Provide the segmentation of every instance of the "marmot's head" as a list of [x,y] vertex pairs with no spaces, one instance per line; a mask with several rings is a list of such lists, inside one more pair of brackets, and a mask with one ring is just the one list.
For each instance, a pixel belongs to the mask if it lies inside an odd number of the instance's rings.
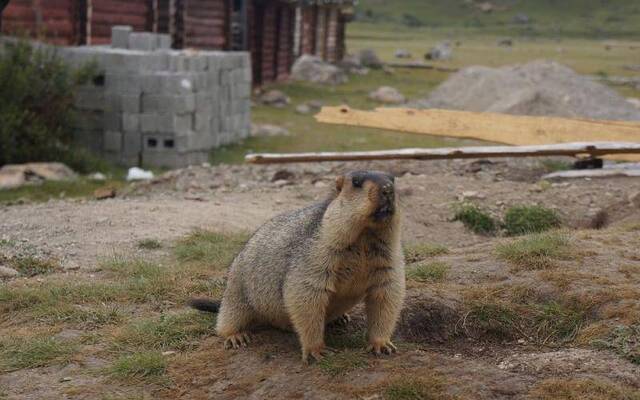
[[377,171],[353,171],[337,178],[336,183],[337,196],[336,200],[340,201],[341,205],[350,209],[351,212],[357,213],[364,217],[373,224],[377,224],[386,222],[392,219],[396,212],[396,200],[394,182],[394,177],[388,173]]

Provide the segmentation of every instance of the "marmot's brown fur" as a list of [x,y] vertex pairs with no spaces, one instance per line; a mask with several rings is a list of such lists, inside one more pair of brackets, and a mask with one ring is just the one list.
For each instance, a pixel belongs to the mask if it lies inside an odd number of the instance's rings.
[[[404,262],[400,240],[400,217],[397,210],[393,177],[383,172],[356,171],[337,178],[335,190],[327,200],[300,210],[275,217],[259,228],[233,262],[229,271],[226,289],[220,306],[216,329],[218,334],[225,339],[225,348],[246,346],[249,340],[248,331],[254,325],[265,324],[296,332],[301,343],[303,360],[320,359],[325,351],[324,332],[327,323],[340,319],[348,319],[346,313],[361,301],[365,302],[370,350],[377,354],[394,352],[396,348],[390,340],[403,303],[405,292]],[[204,300],[192,301],[192,307],[206,311],[217,311],[217,304]]]

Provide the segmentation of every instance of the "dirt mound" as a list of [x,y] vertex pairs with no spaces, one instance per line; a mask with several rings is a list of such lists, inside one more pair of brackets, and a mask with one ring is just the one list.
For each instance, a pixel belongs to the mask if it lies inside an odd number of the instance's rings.
[[571,117],[617,120],[640,120],[640,111],[612,89],[577,73],[566,66],[550,61],[535,61],[527,64],[494,68],[479,66],[468,67],[458,72],[434,90],[427,99],[419,100],[410,105],[420,108],[437,108],[484,112],[492,112],[522,115]]

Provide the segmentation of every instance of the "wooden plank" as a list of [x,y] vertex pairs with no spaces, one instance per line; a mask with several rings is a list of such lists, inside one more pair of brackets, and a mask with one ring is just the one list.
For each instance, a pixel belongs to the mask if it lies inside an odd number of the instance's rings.
[[414,148],[378,151],[346,152],[324,152],[280,154],[276,153],[267,153],[249,154],[245,156],[245,162],[258,164],[277,163],[304,162],[339,161],[356,161],[406,159],[427,160],[450,159],[485,158],[524,157],[549,156],[567,156],[586,155],[597,156],[611,154],[640,154],[640,143],[622,142],[578,142],[557,144],[528,146],[490,146],[443,148]]
[[[593,142],[603,141],[616,142],[640,142],[640,122],[596,120],[569,118],[526,116],[433,109],[420,110],[403,108],[378,108],[373,111],[365,111],[353,110],[346,106],[339,107],[324,107],[315,117],[318,122],[385,129],[418,134],[475,139],[496,143],[524,146],[586,141]],[[639,156],[624,156],[629,160],[640,160]]]

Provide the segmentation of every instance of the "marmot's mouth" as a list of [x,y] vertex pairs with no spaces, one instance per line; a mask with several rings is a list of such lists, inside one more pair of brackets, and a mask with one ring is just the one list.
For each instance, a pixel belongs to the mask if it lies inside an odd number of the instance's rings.
[[376,210],[373,216],[374,219],[379,220],[385,219],[393,215],[394,213],[394,209],[393,205],[384,205]]

